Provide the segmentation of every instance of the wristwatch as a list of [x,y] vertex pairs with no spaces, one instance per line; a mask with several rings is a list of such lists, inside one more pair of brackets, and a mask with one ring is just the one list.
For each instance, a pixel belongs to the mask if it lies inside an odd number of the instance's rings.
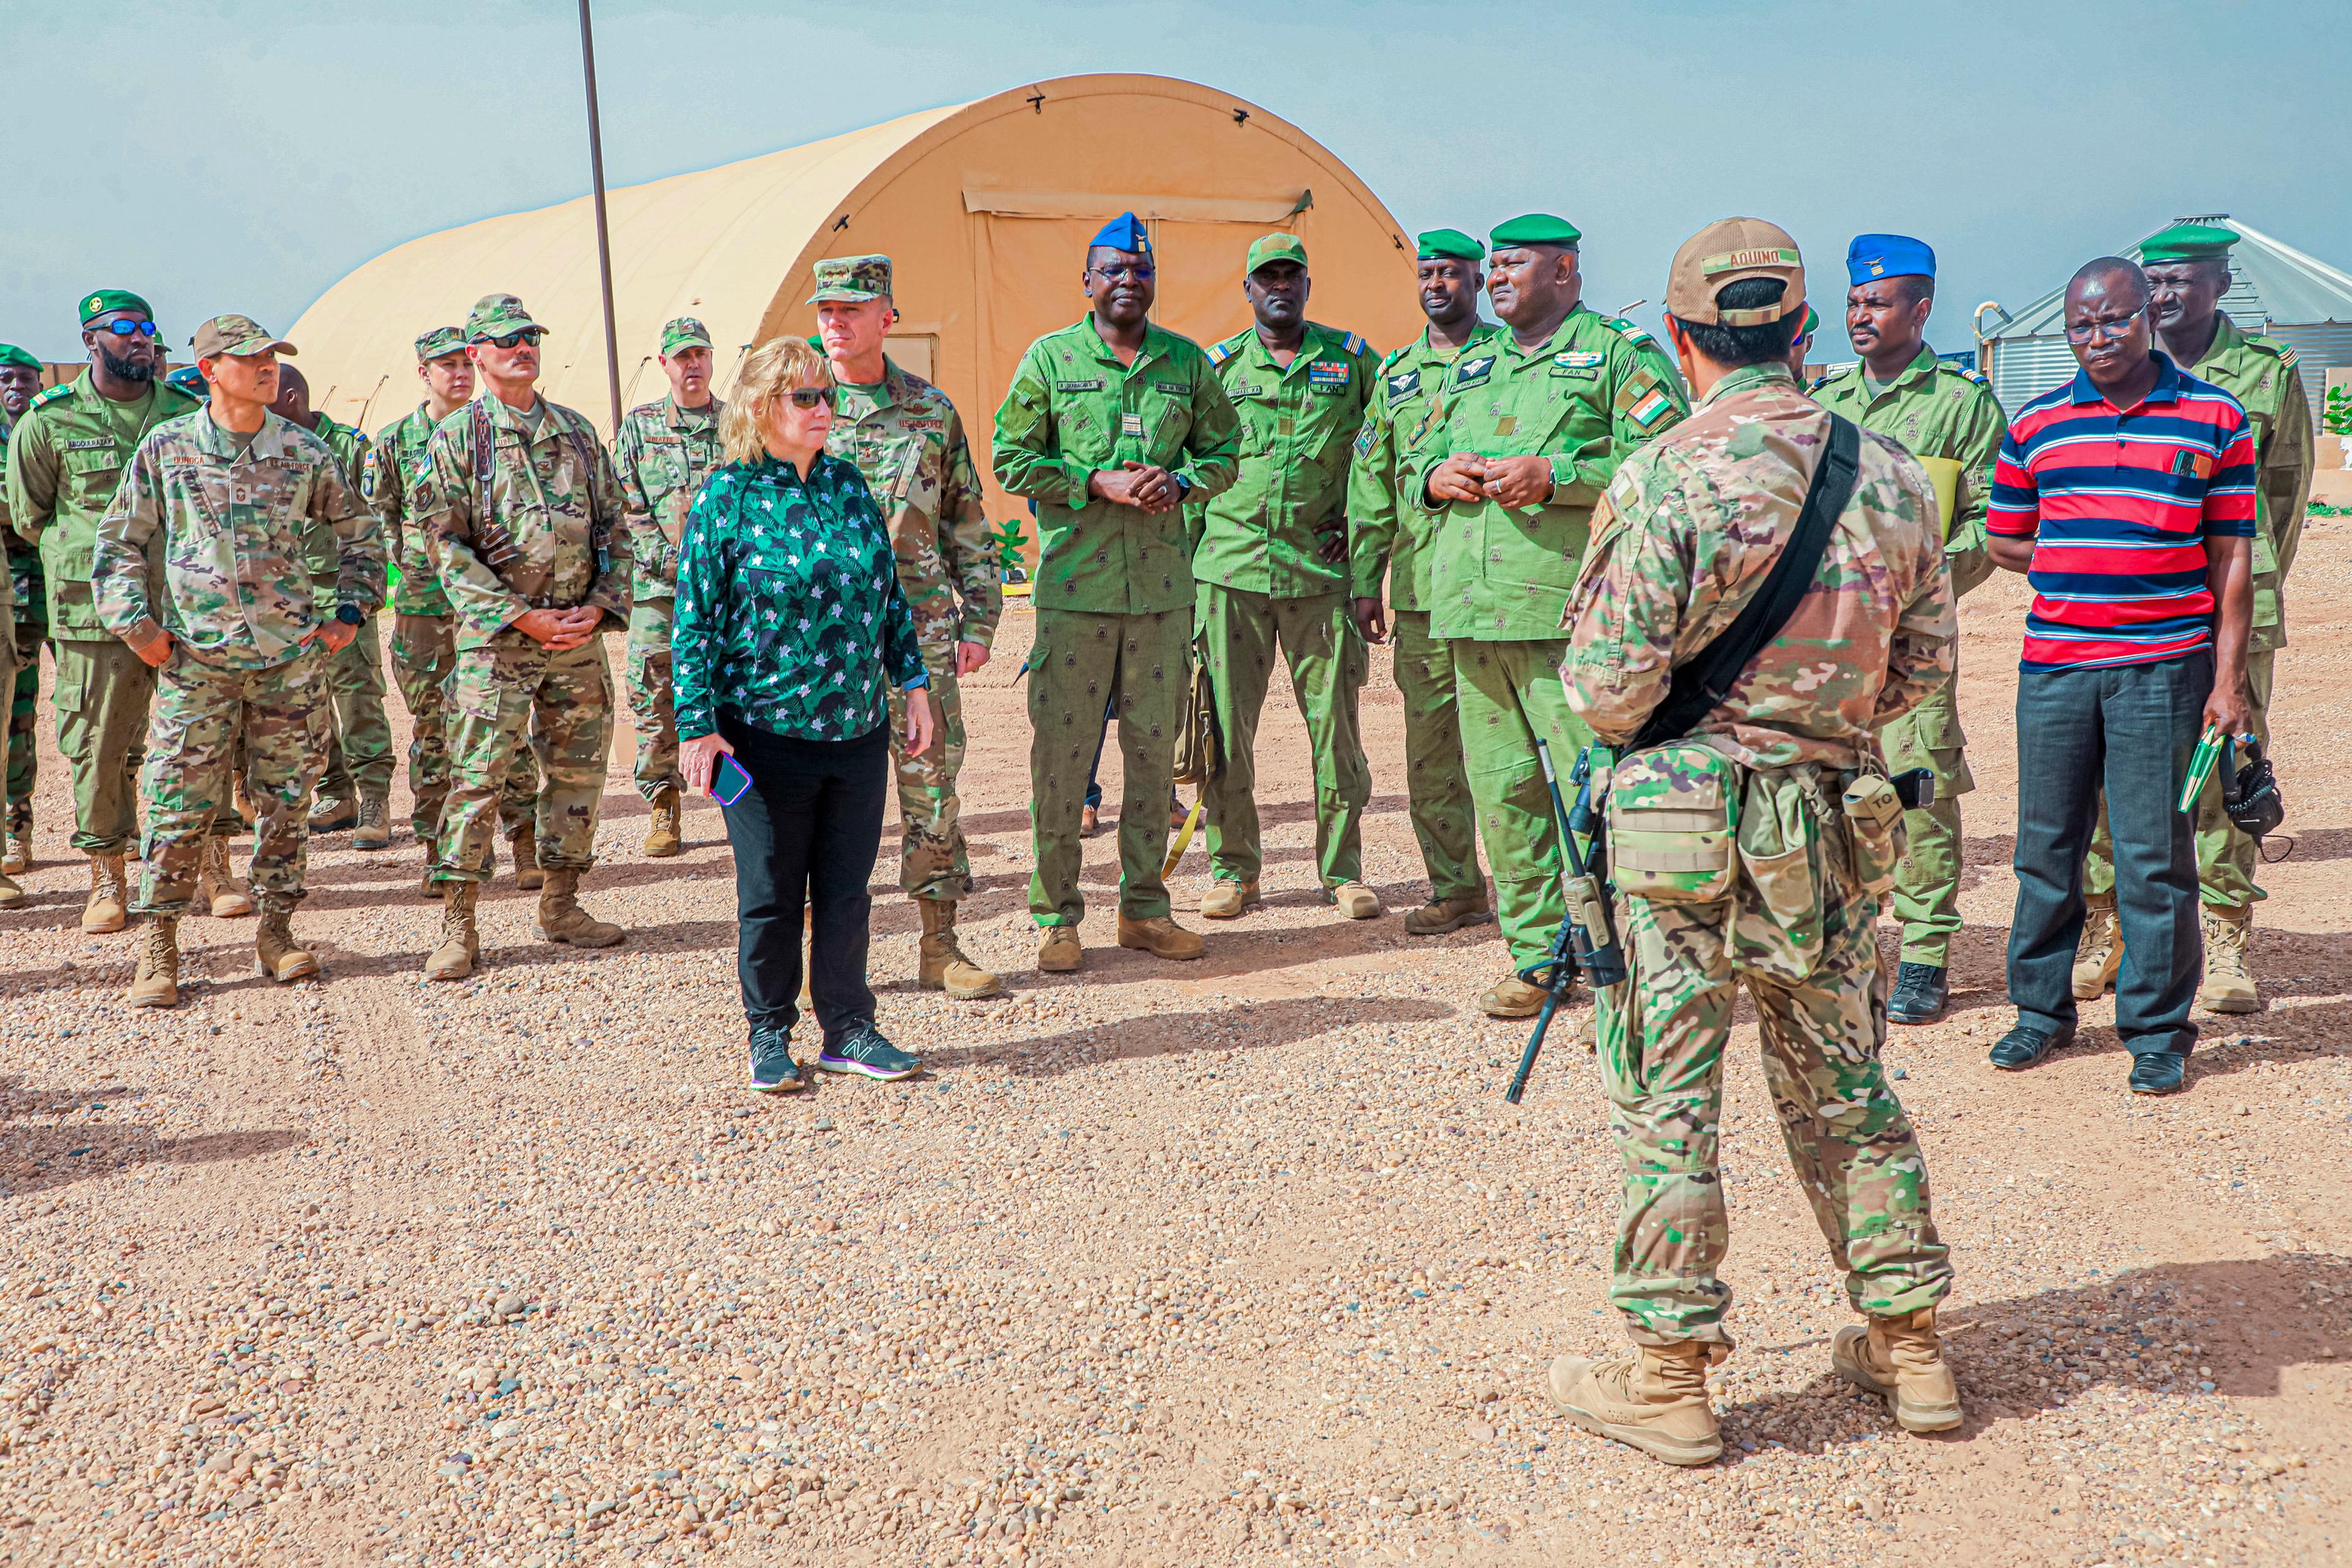
[[364,614],[354,605],[346,603],[339,605],[335,612],[334,618],[343,624],[356,627],[363,623]]

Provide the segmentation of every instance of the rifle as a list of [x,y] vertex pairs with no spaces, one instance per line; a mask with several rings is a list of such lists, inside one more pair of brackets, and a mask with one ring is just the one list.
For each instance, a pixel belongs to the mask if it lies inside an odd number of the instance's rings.
[[[1596,989],[1624,983],[1628,974],[1602,889],[1606,872],[1605,819],[1591,805],[1591,748],[1580,752],[1570,776],[1578,795],[1572,814],[1564,803],[1547,742],[1538,738],[1536,743],[1562,841],[1566,912],[1544,961],[1518,971],[1521,979],[1546,991],[1546,998],[1505,1097],[1511,1105],[1519,1103],[1553,1016],[1580,968]],[[1588,834],[1593,850],[1589,862],[1577,850],[1578,832]]]

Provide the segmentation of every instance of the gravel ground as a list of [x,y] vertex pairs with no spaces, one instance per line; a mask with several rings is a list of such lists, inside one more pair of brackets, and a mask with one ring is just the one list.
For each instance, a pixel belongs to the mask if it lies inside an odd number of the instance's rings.
[[[1392,913],[1344,923],[1316,898],[1304,733],[1286,696],[1265,727],[1269,900],[1183,967],[1101,947],[1076,977],[1034,971],[1017,616],[970,694],[968,947],[1012,982],[1008,1000],[957,1005],[916,991],[914,911],[881,879],[874,960],[883,1026],[931,1068],[900,1087],[839,1081],[781,1102],[743,1093],[729,859],[716,808],[689,810],[685,858],[642,859],[643,811],[617,756],[592,908],[633,928],[627,946],[592,955],[529,941],[530,902],[503,879],[482,907],[488,965],[470,985],[419,984],[438,909],[415,897],[415,845],[369,857],[323,839],[299,927],[325,954],[326,982],[280,990],[251,974],[251,922],[188,921],[187,1001],[170,1015],[125,1009],[131,937],[83,938],[56,759],[47,758],[31,904],[0,919],[0,1562],[543,1565],[578,1562],[1242,1563],[2271,1563],[2344,1562],[2352,1344],[2345,1170],[2352,824],[2326,753],[2352,735],[2352,616],[2305,589],[2279,678],[2294,858],[2273,868],[2257,950],[2268,1010],[2209,1026],[2183,1096],[2133,1100],[2106,1003],[2088,1009],[2086,1043],[2031,1076],[1994,1075],[1982,1053],[2001,1027],[2018,584],[2004,581],[1967,603],[1967,707],[1978,776],[1953,1016],[1889,1045],[1927,1148],[1960,1279],[1945,1318],[1971,1419],[1945,1439],[1913,1439],[1827,1373],[1827,1340],[1850,1314],[1786,1167],[1753,1051],[1735,1052],[1725,1135],[1739,1352],[1718,1373],[1728,1454],[1683,1473],[1565,1427],[1539,1394],[1549,1359],[1619,1342],[1604,1297],[1615,1180],[1597,1089],[1570,1015],[1519,1109],[1498,1093],[1524,1035],[1474,1010],[1504,963],[1491,927],[1417,942],[1397,916],[1423,895],[1397,771],[1402,712],[1384,668],[1364,699],[1377,779],[1366,865]],[[2342,580],[2352,528],[2317,521],[2299,579]],[[1090,888],[1109,904],[1115,846],[1090,843]],[[1176,882],[1180,910],[1205,891],[1199,847]]]

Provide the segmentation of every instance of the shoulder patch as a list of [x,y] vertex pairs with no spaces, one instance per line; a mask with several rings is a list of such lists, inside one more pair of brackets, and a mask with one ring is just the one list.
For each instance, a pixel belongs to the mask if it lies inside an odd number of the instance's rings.
[[27,412],[64,400],[71,395],[73,382],[61,383],[40,393],[27,405]]
[[1465,356],[1455,362],[1451,382],[1454,386],[1465,386],[1485,381],[1491,374],[1497,358],[1494,353],[1474,356]]
[[1391,351],[1381,359],[1381,368],[1384,372],[1407,353],[1412,345],[1407,344]]
[[[2276,352],[2283,366],[2291,367],[2299,362],[2299,352],[2290,344],[2276,343]],[[2272,342],[2272,340],[2256,340],[2263,342]]]
[[1345,335],[1343,346],[1349,354],[1360,354],[1368,352],[1367,341],[1359,333],[1350,332]]
[[1220,366],[1236,352],[1237,345],[1229,341],[1221,342],[1212,345],[1205,351],[1210,363],[1214,365]]
[[1605,318],[1605,324],[1636,345],[1649,344],[1654,346],[1656,341],[1647,331],[1629,320],[1619,318]]
[[1990,386],[1988,378],[1976,370],[1952,363],[1938,361],[1938,368],[1979,385]]

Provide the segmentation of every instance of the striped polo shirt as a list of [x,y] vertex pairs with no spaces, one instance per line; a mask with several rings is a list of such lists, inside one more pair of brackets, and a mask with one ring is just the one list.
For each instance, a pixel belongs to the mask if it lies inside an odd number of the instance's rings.
[[2036,595],[2028,617],[2021,668],[2026,670],[2124,665],[2177,658],[2210,646],[2215,605],[2207,581],[2206,537],[2252,537],[2255,531],[2256,451],[2252,428],[2241,405],[2226,392],[2182,371],[2159,352],[2156,386],[2137,406],[2119,411],[2084,374],[2029,403],[2010,425],[1997,459],[1987,521],[1990,533],[2036,539],[2028,577]]

